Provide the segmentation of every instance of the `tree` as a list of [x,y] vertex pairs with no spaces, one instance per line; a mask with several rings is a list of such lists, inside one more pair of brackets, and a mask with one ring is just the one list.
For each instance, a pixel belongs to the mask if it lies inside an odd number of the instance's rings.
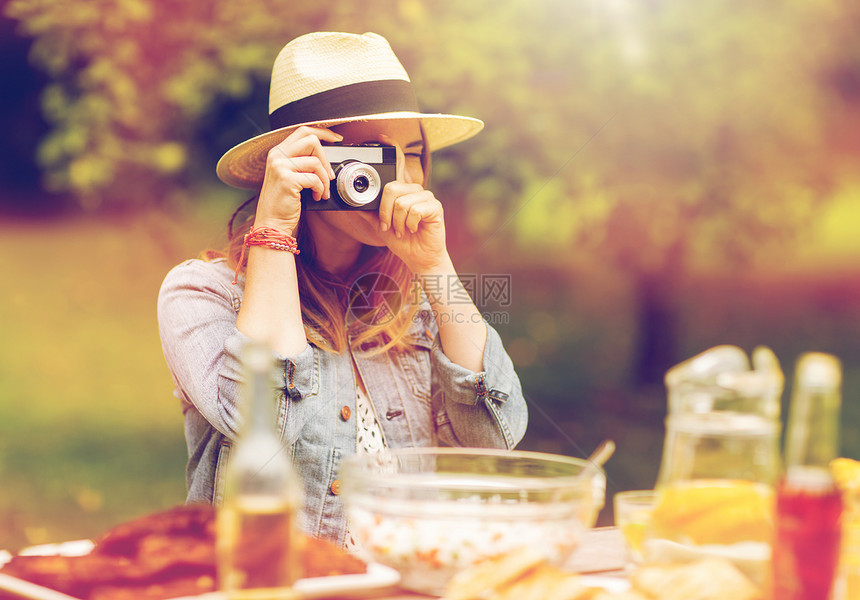
[[[738,267],[772,246],[777,248],[803,227],[816,207],[825,201],[836,176],[827,139],[829,88],[820,75],[839,55],[840,15],[857,12],[844,0],[784,2],[778,6],[741,0],[646,0],[539,0],[535,2],[492,2],[488,0],[369,0],[359,3],[279,2],[275,0],[187,2],[183,0],[93,0],[81,4],[54,0],[11,0],[8,10],[36,40],[34,59],[54,77],[42,101],[55,130],[42,146],[41,159],[52,187],[75,190],[86,207],[108,202],[149,203],[170,195],[178,187],[211,179],[213,157],[255,132],[244,116],[249,96],[260,105],[274,53],[291,37],[313,30],[377,31],[388,38],[412,76],[425,110],[476,115],[488,123],[480,138],[452,148],[434,165],[434,188],[442,198],[463,198],[445,205],[478,254],[488,248],[508,256],[513,252],[569,269],[572,257],[607,263],[626,272],[634,283],[640,317],[638,380],[655,381],[674,360],[675,291],[691,267],[713,262]],[[266,115],[257,111],[249,121],[260,126]],[[231,114],[218,111],[235,99]]]
[[[244,4],[226,1],[188,2],[181,0],[93,0],[77,4],[52,0],[11,0],[5,14],[20,21],[22,33],[35,38],[31,59],[53,79],[42,94],[43,112],[54,128],[41,145],[39,156],[48,189],[73,191],[84,208],[95,208],[102,204],[135,206],[160,203],[195,178],[196,156],[211,156],[200,144],[208,138],[199,131],[217,99],[248,97],[257,81],[267,79],[277,40],[283,39],[283,21],[270,17],[270,9],[281,3],[259,0],[252,11]],[[291,7],[291,15],[301,23],[311,22],[321,9],[311,2]]]

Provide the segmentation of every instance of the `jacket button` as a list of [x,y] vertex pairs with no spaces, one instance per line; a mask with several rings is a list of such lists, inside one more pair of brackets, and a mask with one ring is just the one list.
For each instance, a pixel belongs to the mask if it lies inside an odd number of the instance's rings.
[[344,405],[341,410],[341,416],[344,421],[348,421],[350,419],[351,415],[351,410],[349,406]]
[[341,490],[341,484],[340,480],[334,480],[330,486],[330,490],[333,495],[339,495]]

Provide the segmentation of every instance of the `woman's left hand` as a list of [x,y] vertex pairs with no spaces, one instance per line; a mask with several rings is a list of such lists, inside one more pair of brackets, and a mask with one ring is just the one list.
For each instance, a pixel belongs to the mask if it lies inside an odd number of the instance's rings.
[[445,237],[444,214],[441,202],[430,191],[423,188],[420,184],[395,181],[386,185],[381,199],[379,212],[380,224],[380,232],[383,240],[392,252],[400,258],[413,272],[420,273],[431,271],[448,260]]

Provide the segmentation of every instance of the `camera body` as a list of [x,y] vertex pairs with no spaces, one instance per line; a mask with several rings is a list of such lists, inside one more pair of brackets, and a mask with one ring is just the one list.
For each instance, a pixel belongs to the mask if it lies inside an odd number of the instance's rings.
[[335,144],[322,146],[335,174],[335,179],[331,181],[330,198],[315,201],[309,188],[301,191],[303,210],[355,210],[378,211],[384,186],[391,181],[396,180],[396,150],[394,146],[373,143],[356,145]]

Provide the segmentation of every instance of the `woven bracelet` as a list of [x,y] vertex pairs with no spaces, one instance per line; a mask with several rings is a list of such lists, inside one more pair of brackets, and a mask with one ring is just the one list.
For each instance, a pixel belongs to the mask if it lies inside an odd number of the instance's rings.
[[268,227],[253,228],[245,235],[241,254],[237,266],[233,282],[234,286],[237,282],[239,273],[243,264],[246,250],[251,246],[264,246],[276,250],[285,251],[295,254],[299,254],[296,238],[286,234],[276,229]]

